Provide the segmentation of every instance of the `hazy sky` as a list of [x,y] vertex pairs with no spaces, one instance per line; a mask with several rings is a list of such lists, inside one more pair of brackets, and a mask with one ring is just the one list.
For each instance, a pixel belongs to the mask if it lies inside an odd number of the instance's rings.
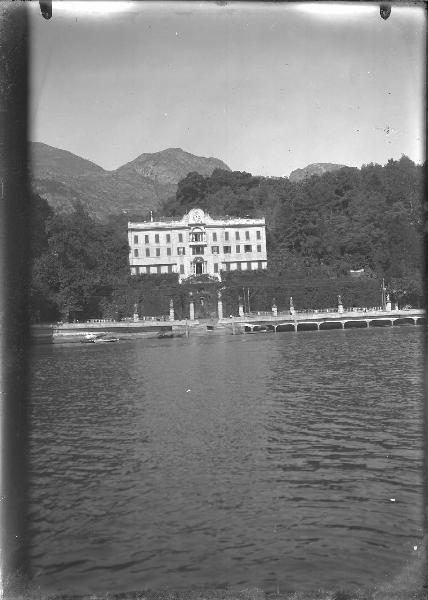
[[356,166],[371,162],[382,163],[405,154],[417,162],[423,161],[424,131],[425,16],[423,8],[394,6],[389,20],[381,20],[377,5],[314,5],[307,3],[264,4],[235,2],[223,6],[213,3],[53,2],[53,18],[48,22],[41,17],[37,2],[31,6],[32,44],[32,139],[70,151],[111,170],[142,154],[176,146],[197,155],[218,157],[233,169],[266,175],[286,176],[292,170],[314,162],[333,162]]

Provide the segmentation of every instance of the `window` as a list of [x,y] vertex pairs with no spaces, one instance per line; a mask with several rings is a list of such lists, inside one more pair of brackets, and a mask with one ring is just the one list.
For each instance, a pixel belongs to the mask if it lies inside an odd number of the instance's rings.
[[178,234],[179,242],[180,243],[184,242],[183,241],[183,234],[181,233]]
[[134,249],[134,257],[138,257],[139,253],[138,254],[138,249]]
[[167,247],[167,256],[171,256],[171,248],[169,247]]
[[223,249],[224,254],[230,254],[231,252],[231,246],[224,246]]
[[212,246],[212,254],[219,254],[219,246]]
[[204,253],[204,247],[202,246],[195,246],[193,247],[192,248],[192,255],[203,255]]
[[177,247],[177,254],[180,255],[185,255],[185,247]]
[[149,235],[145,235],[145,244],[149,244]]
[[261,238],[261,233],[258,229],[256,233],[257,240],[260,240]]
[[184,265],[180,265],[180,274],[184,274]]
[[252,252],[252,246],[250,245],[245,245],[244,247],[244,251],[245,253]]
[[215,232],[213,232],[212,237],[213,242],[216,242],[217,240],[217,233]]
[[225,241],[229,241],[229,233],[227,230],[225,233]]
[[230,263],[225,263],[226,271],[230,271],[231,270],[230,267]]
[[214,273],[218,273],[218,263],[214,263]]
[[240,253],[240,245],[237,245],[236,248],[236,253]]
[[245,233],[245,238],[246,240],[250,240],[250,233],[251,232],[247,231]]
[[235,231],[235,239],[238,240],[240,239],[240,236],[239,231]]
[[169,244],[171,243],[171,236],[170,234],[166,234],[166,243]]
[[159,234],[155,234],[155,243],[159,243]]
[[150,249],[148,248],[147,247],[145,251],[146,257],[150,257]]
[[138,244],[138,235],[134,235],[134,244]]
[[135,269],[136,276],[137,275],[141,274],[140,273],[140,269],[138,265]]
[[262,250],[261,249],[261,245],[257,245],[257,252],[261,252]]
[[204,240],[204,234],[201,232],[195,232],[190,234],[190,241],[193,242],[203,242]]
[[156,248],[156,257],[160,257],[160,248]]
[[240,271],[241,271],[241,264],[239,261],[237,264],[237,270]]
[[161,266],[160,266],[155,267],[157,268],[157,274],[161,274]]

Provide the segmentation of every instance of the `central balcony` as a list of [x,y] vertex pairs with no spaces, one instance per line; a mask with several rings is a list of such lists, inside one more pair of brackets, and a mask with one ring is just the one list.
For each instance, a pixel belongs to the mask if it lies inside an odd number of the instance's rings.
[[194,233],[189,233],[189,240],[188,238],[189,245],[207,245],[206,234],[205,232],[196,232]]

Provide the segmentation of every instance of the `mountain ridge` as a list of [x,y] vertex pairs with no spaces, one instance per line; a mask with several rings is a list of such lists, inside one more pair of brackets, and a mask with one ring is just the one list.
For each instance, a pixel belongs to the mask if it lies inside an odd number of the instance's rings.
[[288,177],[291,182],[297,182],[302,181],[311,177],[315,175],[319,176],[327,172],[331,172],[346,167],[347,165],[340,164],[334,163],[311,163],[305,167],[293,170]]
[[40,142],[30,142],[29,150],[32,164],[31,178],[34,191],[47,199],[56,212],[70,213],[79,201],[92,216],[103,219],[111,215],[125,212],[144,214],[151,210],[156,210],[169,198],[175,194],[178,182],[190,172],[194,171],[204,175],[210,175],[216,168],[231,170],[221,159],[196,156],[179,148],[169,148],[156,153],[144,153],[114,170],[106,170],[95,163],[72,153]]

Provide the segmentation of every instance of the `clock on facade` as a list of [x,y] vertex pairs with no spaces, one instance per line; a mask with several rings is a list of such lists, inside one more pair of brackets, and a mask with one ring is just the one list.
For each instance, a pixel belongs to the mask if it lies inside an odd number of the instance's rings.
[[193,222],[200,223],[203,221],[204,214],[202,210],[200,209],[194,209],[190,211],[189,217],[189,221]]

